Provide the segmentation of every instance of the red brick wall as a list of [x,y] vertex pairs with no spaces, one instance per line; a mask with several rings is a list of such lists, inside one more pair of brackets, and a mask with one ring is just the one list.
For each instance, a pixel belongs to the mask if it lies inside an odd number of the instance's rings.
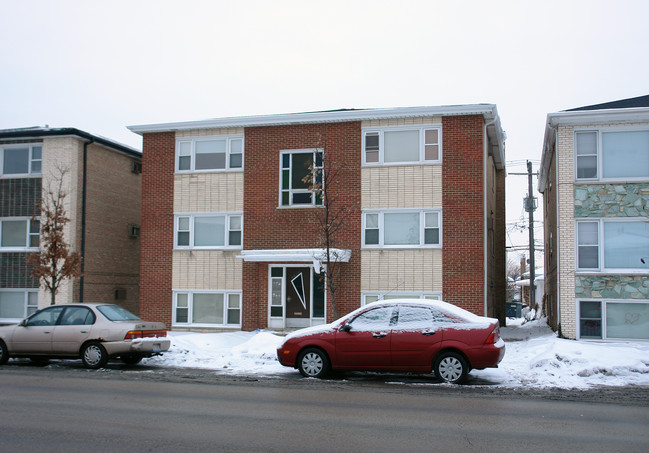
[[[263,249],[310,248],[321,247],[316,213],[322,208],[279,208],[280,150],[324,147],[326,158],[330,160],[333,169],[341,169],[337,179],[330,188],[337,204],[348,206],[349,212],[344,225],[336,236],[336,243],[331,246],[352,250],[350,263],[340,264],[336,297],[336,305],[340,316],[360,306],[360,261],[361,221],[360,202],[361,128],[359,122],[330,124],[245,128],[244,212],[244,246],[246,250]],[[268,263],[243,263],[243,330],[267,326],[268,286]],[[327,295],[327,320],[333,320],[331,297]]]
[[443,117],[443,278],[443,300],[480,315],[484,315],[484,219],[483,124],[483,118],[480,114],[469,116],[451,116]]
[[143,140],[142,201],[141,260],[140,316],[146,320],[163,322],[170,328],[172,317],[172,264],[173,242],[173,197],[175,154],[175,133],[144,133]]

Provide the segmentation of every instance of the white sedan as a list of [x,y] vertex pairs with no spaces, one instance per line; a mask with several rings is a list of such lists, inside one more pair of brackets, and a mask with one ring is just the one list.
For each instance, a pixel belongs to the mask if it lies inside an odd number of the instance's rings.
[[0,365],[5,364],[9,358],[29,358],[33,360],[45,362],[51,358],[81,358],[86,368],[97,369],[105,366],[109,359],[118,358],[128,365],[138,364],[142,358],[160,354],[168,350],[170,346],[165,324],[157,322],[145,322],[122,307],[110,304],[91,303],[54,305],[40,310],[18,324],[0,327]]

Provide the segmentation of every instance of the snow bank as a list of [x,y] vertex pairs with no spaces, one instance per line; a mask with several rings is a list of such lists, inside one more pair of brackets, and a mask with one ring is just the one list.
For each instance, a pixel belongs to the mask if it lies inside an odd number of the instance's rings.
[[[501,334],[506,343],[506,355],[497,369],[473,370],[471,374],[476,385],[493,385],[503,387],[538,387],[585,388],[596,386],[649,385],[649,342],[633,342],[599,343],[559,339],[543,320],[535,320],[522,325],[518,322],[512,327],[501,327]],[[147,365],[165,367],[210,369],[220,373],[273,376],[298,372],[294,369],[281,366],[276,360],[276,350],[285,338],[268,331],[254,332],[196,333],[168,332],[172,343],[170,350],[162,356],[144,360]]]

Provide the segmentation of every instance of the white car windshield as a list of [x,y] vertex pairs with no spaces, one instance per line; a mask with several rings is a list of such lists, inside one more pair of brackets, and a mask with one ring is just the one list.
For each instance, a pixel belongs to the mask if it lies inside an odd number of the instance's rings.
[[111,321],[140,321],[140,318],[133,314],[127,310],[119,306],[115,305],[103,305],[97,307],[97,310],[102,313],[105,317]]

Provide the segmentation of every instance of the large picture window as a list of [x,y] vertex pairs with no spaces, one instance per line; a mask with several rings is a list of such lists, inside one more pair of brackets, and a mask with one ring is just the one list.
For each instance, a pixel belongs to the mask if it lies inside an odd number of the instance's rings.
[[364,129],[363,134],[363,163],[367,165],[426,163],[435,163],[441,161],[441,126],[423,126],[421,127],[390,127],[374,129]]
[[313,191],[314,186],[323,184],[323,152],[319,149],[307,149],[305,150],[290,150],[282,151],[280,157],[280,206],[311,206],[322,205],[322,199],[317,192]]
[[582,180],[649,179],[649,130],[613,130],[581,131],[575,132],[576,180]]
[[0,220],[0,249],[12,249],[16,250],[35,249],[39,248],[40,230],[40,224],[39,220],[32,220],[29,218],[4,218]]
[[581,300],[579,304],[579,338],[584,339],[649,339],[649,302],[643,301],[630,301],[618,300],[614,301],[588,300]]
[[179,139],[176,143],[176,172],[205,172],[221,170],[238,170],[242,168],[243,164],[243,135],[234,135],[232,136],[222,136]]
[[184,326],[227,327],[241,327],[241,292],[203,291],[177,291],[174,295],[174,302],[173,325]]
[[225,213],[213,214],[202,213],[198,214],[177,214],[175,218],[175,248],[201,248],[205,249],[220,248],[241,248],[242,244],[242,217],[241,213]]
[[19,176],[40,175],[42,172],[42,145],[15,145],[0,147],[0,176],[8,176],[12,177]]
[[439,247],[441,243],[441,210],[397,210],[393,211],[367,211],[363,213],[363,247],[392,247],[396,248],[425,247]]
[[385,292],[363,292],[361,304],[363,306],[375,302],[384,300],[403,299],[426,300],[441,300],[441,292],[405,292],[387,291]]
[[602,219],[594,221],[577,221],[577,266],[578,270],[612,271],[617,270],[649,271],[649,222],[643,219],[631,220]]

